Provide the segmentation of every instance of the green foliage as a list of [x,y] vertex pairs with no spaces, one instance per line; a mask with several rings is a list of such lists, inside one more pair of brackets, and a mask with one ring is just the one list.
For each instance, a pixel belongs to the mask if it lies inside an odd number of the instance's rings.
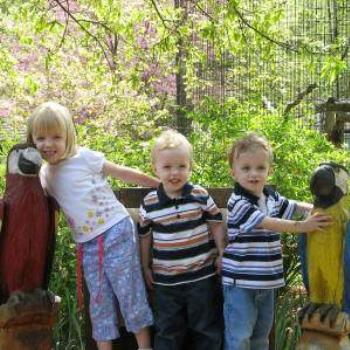
[[84,322],[82,314],[77,310],[76,277],[76,273],[75,245],[72,240],[70,231],[67,227],[67,223],[61,218],[59,222],[58,231],[56,237],[56,247],[54,263],[49,288],[57,295],[61,297],[61,302],[59,308],[59,314],[58,321],[54,328],[55,350],[78,349],[84,350],[82,332]]
[[285,119],[277,114],[271,114],[255,109],[248,105],[239,105],[234,101],[221,105],[209,100],[203,109],[192,114],[195,125],[194,132],[191,136],[195,149],[201,150],[195,153],[196,161],[196,166],[194,170],[194,180],[206,185],[223,186],[230,186],[231,182],[226,154],[229,147],[236,138],[248,131],[255,131],[265,136],[270,142],[274,150],[274,167],[269,181],[283,194],[289,198],[301,200],[311,200],[308,182],[312,172],[320,162],[332,160],[348,166],[349,162],[347,153],[337,149],[327,141],[324,136],[316,130],[308,129],[297,123],[292,119]]
[[301,334],[300,328],[298,324],[297,315],[297,311],[308,301],[304,290],[299,287],[286,287],[283,291],[283,293],[278,293],[276,310],[275,313],[275,349],[292,350],[296,349],[297,342]]
[[343,72],[348,68],[347,62],[342,58],[336,55],[334,56],[330,56],[325,59],[325,62],[321,71],[321,77],[326,78],[332,83],[339,77],[340,77]]
[[15,131],[11,131],[5,128],[5,124],[0,118],[0,199],[5,187],[5,179],[6,169],[7,155],[10,150],[15,143],[19,142],[20,137],[19,136]]

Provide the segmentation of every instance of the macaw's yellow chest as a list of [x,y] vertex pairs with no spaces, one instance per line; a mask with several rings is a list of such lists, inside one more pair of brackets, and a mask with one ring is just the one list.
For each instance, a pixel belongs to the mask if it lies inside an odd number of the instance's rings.
[[318,303],[326,303],[335,304],[341,307],[343,298],[344,282],[343,261],[344,239],[346,226],[349,216],[348,207],[348,197],[346,196],[336,204],[326,209],[317,208],[312,212],[326,214],[332,218],[332,225],[321,231],[316,231],[308,234],[307,239],[307,261],[309,281],[310,296],[311,302]]

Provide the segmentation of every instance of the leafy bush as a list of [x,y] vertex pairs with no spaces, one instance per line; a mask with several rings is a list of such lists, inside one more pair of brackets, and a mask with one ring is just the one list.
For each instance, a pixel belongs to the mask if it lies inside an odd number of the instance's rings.
[[76,268],[75,245],[71,238],[71,234],[66,222],[61,215],[59,222],[56,238],[56,247],[54,264],[49,288],[57,295],[61,297],[61,302],[59,308],[59,314],[58,321],[54,328],[55,350],[78,349],[84,349],[83,338],[82,334],[84,322],[82,313],[78,312],[77,305],[76,282]]
[[297,342],[301,334],[301,330],[297,318],[297,311],[307,302],[307,297],[303,288],[299,286],[293,286],[291,287],[287,285],[284,289],[282,293],[278,293],[275,314],[276,323],[275,324],[275,349],[292,350],[296,349]]
[[227,151],[233,141],[247,131],[255,131],[265,136],[270,142],[274,150],[274,166],[269,182],[277,187],[278,191],[287,197],[299,200],[311,200],[308,181],[312,172],[320,162],[332,160],[348,166],[349,160],[345,151],[337,149],[325,139],[324,135],[316,130],[307,128],[300,124],[294,119],[284,119],[280,114],[270,114],[264,111],[258,110],[249,105],[237,105],[235,101],[226,103],[222,106],[217,104],[213,101],[208,101],[201,111],[194,112],[192,116],[194,123],[194,130],[191,136],[194,145],[196,164],[193,177],[194,181],[213,186],[230,186],[232,182],[229,173],[227,158]]

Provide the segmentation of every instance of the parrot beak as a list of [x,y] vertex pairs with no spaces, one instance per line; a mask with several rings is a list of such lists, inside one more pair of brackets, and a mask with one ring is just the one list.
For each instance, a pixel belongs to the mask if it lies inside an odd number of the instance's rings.
[[23,154],[20,154],[18,165],[19,170],[25,175],[37,175],[39,172],[41,165],[41,163],[39,164],[32,161],[26,158],[25,158]]

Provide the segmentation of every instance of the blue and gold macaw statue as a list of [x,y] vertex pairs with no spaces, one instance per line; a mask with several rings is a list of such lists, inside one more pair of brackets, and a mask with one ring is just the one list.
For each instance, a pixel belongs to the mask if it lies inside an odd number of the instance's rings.
[[333,219],[331,225],[320,232],[313,232],[301,235],[299,244],[301,260],[303,280],[309,295],[310,302],[300,311],[299,318],[303,332],[302,336],[297,347],[298,350],[321,349],[333,350],[340,349],[350,349],[350,344],[348,337],[350,330],[350,223],[350,196],[348,192],[348,186],[349,174],[346,168],[333,162],[321,164],[314,172],[311,178],[310,185],[311,192],[314,198],[314,207],[312,213],[320,213],[328,215]]
[[350,312],[350,278],[349,274],[350,264],[350,225],[348,225],[350,218],[350,196],[348,193],[348,186],[349,172],[342,166],[331,162],[321,164],[314,172],[311,179],[310,186],[311,191],[314,197],[314,207],[313,212],[328,214],[332,219],[332,224],[322,232],[310,233],[302,237],[301,250],[303,273],[304,281],[309,293],[311,303],[319,304],[334,304],[346,312]]

